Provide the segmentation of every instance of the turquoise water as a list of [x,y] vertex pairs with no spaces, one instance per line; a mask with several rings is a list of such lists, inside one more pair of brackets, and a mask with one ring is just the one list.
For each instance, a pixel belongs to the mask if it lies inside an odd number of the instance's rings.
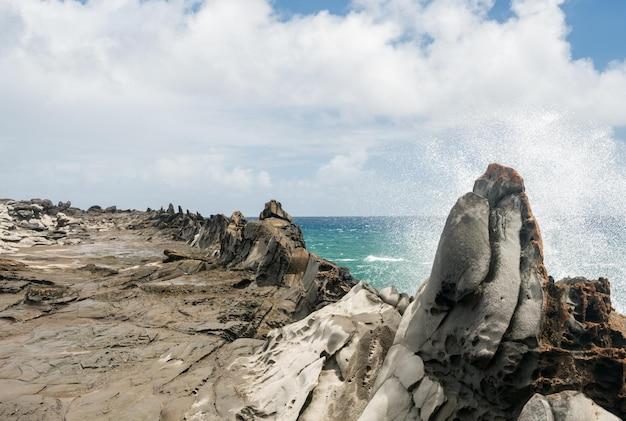
[[[301,217],[294,220],[302,228],[308,250],[349,269],[357,279],[368,281],[378,288],[392,284],[402,291],[414,294],[420,282],[429,276],[440,233],[445,222],[445,217]],[[613,305],[622,312],[626,311],[626,217],[570,217],[549,217],[541,224],[544,241],[545,262],[549,273],[557,280],[567,276],[585,276],[589,278],[608,277],[611,282]]]
[[294,220],[301,226],[308,249],[317,254],[342,266],[348,267],[353,275],[360,280],[365,280],[380,288],[389,285],[395,285],[399,290],[414,293],[419,283],[429,275],[439,236],[432,232],[440,232],[445,221],[440,218],[387,217],[301,217]]

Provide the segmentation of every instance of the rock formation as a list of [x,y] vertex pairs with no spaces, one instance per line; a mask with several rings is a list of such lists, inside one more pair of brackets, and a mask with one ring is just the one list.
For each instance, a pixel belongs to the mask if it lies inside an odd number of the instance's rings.
[[235,341],[232,345],[238,352],[222,363],[222,368],[186,415],[188,419],[228,419],[251,420],[258,419],[287,420],[345,420],[356,419],[367,403],[377,372],[392,341],[401,316],[395,308],[383,302],[376,291],[364,284],[359,284],[339,301],[313,313],[304,319],[271,332],[265,342]]
[[460,198],[450,212],[440,240],[430,277],[420,287],[414,300],[406,309],[390,351],[376,382],[376,390],[360,420],[397,420],[406,419],[429,420],[494,420],[515,418],[534,391],[548,394],[569,390],[582,390],[597,402],[617,414],[625,414],[623,365],[624,359],[623,317],[612,316],[607,281],[566,280],[555,283],[548,277],[544,266],[540,231],[531,211],[522,178],[512,169],[494,164],[475,183],[473,191]]
[[517,421],[595,421],[620,421],[618,417],[605,410],[590,399],[580,392],[566,391],[546,396],[535,394],[525,405]]
[[[174,212],[81,211],[68,206],[56,207],[49,203],[4,201],[0,203],[3,254],[0,265],[0,419],[75,420],[117,418],[180,420],[185,413],[193,413],[203,400],[196,400],[226,368],[220,362],[237,355],[252,359],[270,331],[307,317],[311,312],[341,299],[356,284],[347,271],[306,251],[300,229],[284,218],[270,217],[257,221],[247,221],[240,212],[204,218],[198,214]],[[350,368],[353,378],[362,382],[355,405],[365,406],[376,365],[381,364],[400,317],[396,309],[384,303],[375,291],[364,288],[360,294],[355,289],[352,299],[292,331],[288,344],[273,333],[272,340],[283,345],[282,362],[293,357],[287,349],[301,339],[300,334],[318,335],[317,326],[333,326],[332,332],[346,332],[350,335],[339,343],[322,333],[316,344],[328,343],[328,347],[353,362]],[[330,355],[321,366],[320,377],[330,374],[336,355]],[[254,408],[256,398],[245,405]],[[51,236],[62,229],[57,240]],[[370,344],[377,352],[368,354]],[[224,382],[216,383],[219,392]]]
[[192,420],[429,420],[610,421],[626,417],[626,319],[611,308],[609,280],[574,278],[554,282],[544,267],[541,234],[532,214],[522,178],[512,169],[494,164],[452,208],[441,236],[430,277],[421,284],[414,299],[390,286],[379,291],[355,281],[346,270],[307,251],[301,230],[277,201],[268,201],[258,220],[246,220],[242,214],[202,216],[169,205],[167,210],[140,212],[94,207],[84,212],[62,202],[55,206],[48,200],[0,201],[0,405],[0,419],[81,420],[85,419]]
[[150,220],[153,226],[177,239],[183,240],[192,246],[204,250],[207,255],[215,258],[214,263],[226,269],[252,272],[251,276],[257,285],[284,287],[279,289],[281,308],[273,310],[285,316],[285,322],[300,319],[314,310],[337,300],[347,293],[355,283],[348,271],[307,251],[301,230],[277,201],[272,200],[266,203],[259,220],[247,221],[240,212],[236,210],[229,219],[223,215],[211,215],[208,219],[196,214],[157,212]]
[[260,213],[259,219],[262,220],[269,218],[274,218],[283,219],[289,222],[292,222],[292,219],[290,215],[282,209],[282,204],[275,200],[271,200],[265,204],[264,210]]
[[26,201],[0,200],[0,252],[14,251],[20,248],[38,245],[73,244],[81,243],[84,233],[88,230],[105,230],[113,227],[113,223],[107,219],[97,220],[80,217],[84,215],[79,209],[71,208],[71,202],[61,202],[55,207],[50,200],[42,199],[33,199]]

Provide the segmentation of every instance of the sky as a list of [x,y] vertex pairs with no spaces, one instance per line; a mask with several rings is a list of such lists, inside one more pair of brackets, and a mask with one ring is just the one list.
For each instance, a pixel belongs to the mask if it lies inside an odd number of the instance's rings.
[[207,214],[241,209],[246,215],[257,215],[269,198],[277,198],[293,215],[443,215],[492,161],[514,166],[524,176],[531,200],[538,214],[576,213],[624,215],[626,200],[626,4],[623,0],[336,0],[96,0],[80,1],[0,0],[0,193],[0,197],[18,198],[45,197],[85,207],[95,204],[141,209],[174,203]]

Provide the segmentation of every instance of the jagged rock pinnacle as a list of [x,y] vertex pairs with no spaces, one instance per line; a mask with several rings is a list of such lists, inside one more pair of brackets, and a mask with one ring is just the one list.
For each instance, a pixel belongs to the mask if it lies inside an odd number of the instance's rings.
[[261,213],[259,217],[260,220],[271,218],[277,218],[285,220],[292,222],[292,217],[286,212],[282,208],[282,204],[273,199],[266,203],[264,209]]

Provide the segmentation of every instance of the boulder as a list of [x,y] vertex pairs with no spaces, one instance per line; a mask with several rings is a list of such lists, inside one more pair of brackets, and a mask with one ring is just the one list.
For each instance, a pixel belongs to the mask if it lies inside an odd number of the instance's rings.
[[282,204],[277,201],[273,199],[266,203],[264,208],[259,217],[260,221],[269,218],[276,218],[283,219],[290,222],[292,221],[292,217],[286,212],[282,208]]
[[104,212],[107,213],[115,213],[117,210],[116,206],[110,206],[106,208],[105,208]]
[[42,199],[36,198],[30,200],[30,203],[36,205],[40,206],[43,210],[47,211],[52,208],[54,207],[53,203],[51,200],[47,199]]
[[379,290],[379,295],[384,302],[395,307],[398,303],[400,299],[400,295],[394,286],[388,286]]
[[575,391],[566,391],[546,396],[538,394],[533,395],[523,408],[517,420],[520,421],[620,421],[618,417],[605,410],[583,394],[583,393]]
[[401,293],[400,296],[397,306],[397,310],[402,314],[405,312],[412,299],[409,295],[405,293]]

